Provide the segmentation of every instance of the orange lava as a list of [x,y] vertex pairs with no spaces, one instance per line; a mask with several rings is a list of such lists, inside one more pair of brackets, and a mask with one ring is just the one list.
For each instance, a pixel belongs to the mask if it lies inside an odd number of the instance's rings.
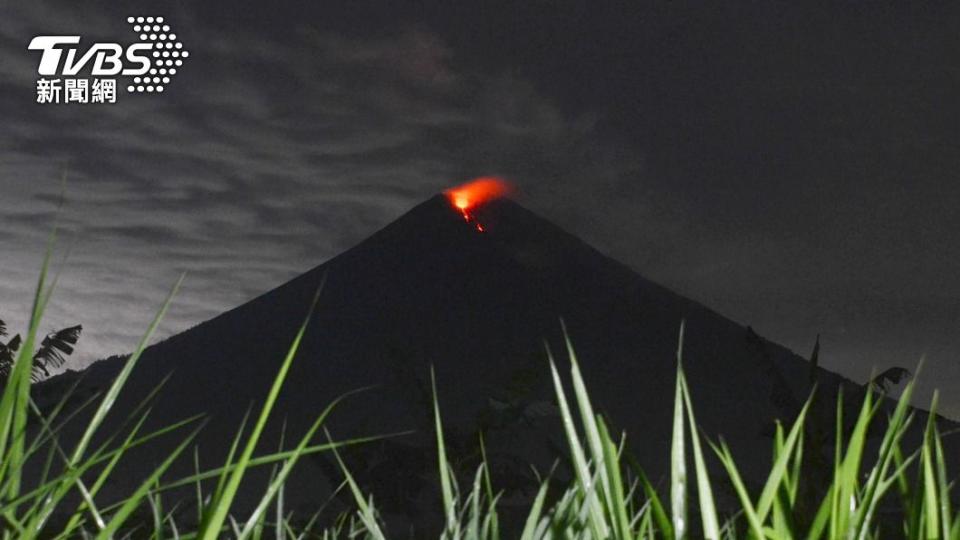
[[488,202],[501,197],[509,195],[513,192],[513,186],[502,179],[495,177],[481,177],[456,187],[444,191],[444,193],[453,206],[460,211],[466,222],[473,223],[479,232],[484,232],[484,227],[474,217],[471,211]]

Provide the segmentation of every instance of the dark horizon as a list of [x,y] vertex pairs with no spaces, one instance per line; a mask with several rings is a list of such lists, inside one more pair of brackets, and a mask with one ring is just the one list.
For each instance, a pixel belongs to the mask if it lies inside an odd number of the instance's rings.
[[[822,365],[859,381],[895,364],[912,369],[926,355],[921,404],[938,385],[947,414],[960,417],[959,393],[960,251],[960,185],[951,177],[960,167],[958,5],[813,7],[778,3],[712,6],[643,4],[627,9],[570,2],[548,5],[396,6],[364,1],[336,5],[188,3],[109,5],[49,1],[0,7],[0,179],[4,224],[0,319],[22,328],[66,169],[66,204],[59,214],[65,233],[61,253],[72,251],[50,314],[49,328],[81,322],[85,328],[74,366],[131,349],[179,272],[190,276],[165,325],[163,335],[179,332],[270,289],[354,245],[433,193],[470,178],[495,173],[519,185],[518,201],[644,275],[807,356],[820,333]],[[117,42],[131,39],[125,18],[138,13],[164,15],[192,55],[161,95],[119,95],[116,105],[58,106],[35,104],[38,54],[26,46],[35,35],[64,33]]]

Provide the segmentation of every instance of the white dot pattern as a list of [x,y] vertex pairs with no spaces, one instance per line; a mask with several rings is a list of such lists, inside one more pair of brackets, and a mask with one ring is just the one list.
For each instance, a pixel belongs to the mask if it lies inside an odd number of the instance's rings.
[[171,82],[171,77],[178,72],[173,66],[181,67],[184,63],[182,59],[189,57],[189,52],[185,50],[182,42],[178,41],[178,37],[169,24],[164,24],[165,19],[161,16],[130,16],[125,19],[141,41],[152,45],[151,55],[152,61],[147,72],[140,76],[133,77],[132,83],[125,88],[131,93],[144,93],[163,92],[166,85]]

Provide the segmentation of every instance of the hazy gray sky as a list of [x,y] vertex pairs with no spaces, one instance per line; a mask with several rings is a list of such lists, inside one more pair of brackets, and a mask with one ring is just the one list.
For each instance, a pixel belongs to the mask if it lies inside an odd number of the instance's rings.
[[[874,366],[913,365],[926,353],[928,379],[956,396],[960,387],[960,236],[960,188],[955,177],[960,167],[960,51],[957,6],[802,8],[785,3],[726,5],[552,3],[537,5],[381,6],[371,2],[330,3],[142,2],[122,8],[99,2],[14,2],[0,6],[0,270],[0,316],[22,326],[46,236],[54,220],[62,170],[69,171],[60,255],[71,249],[48,324],[85,324],[77,364],[130,349],[179,271],[189,278],[164,328],[166,334],[182,330],[273,287],[349,247],[426,197],[467,177],[499,173],[520,185],[520,201],[648,276],[806,355],[821,332],[824,365],[863,381]],[[120,95],[116,106],[35,105],[38,54],[25,48],[35,34],[80,34],[85,40],[134,41],[124,19],[135,14],[164,15],[193,55],[162,95]],[[960,399],[947,397],[953,414],[960,414]]]

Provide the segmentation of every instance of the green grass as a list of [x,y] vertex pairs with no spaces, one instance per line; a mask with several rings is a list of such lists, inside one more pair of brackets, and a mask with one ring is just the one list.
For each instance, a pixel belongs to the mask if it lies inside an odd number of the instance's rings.
[[[748,486],[741,475],[734,455],[724,440],[709,440],[699,430],[683,368],[683,329],[681,325],[673,408],[662,412],[673,416],[673,442],[661,450],[670,457],[669,482],[658,490],[630,458],[628,449],[593,406],[572,344],[565,343],[570,372],[564,378],[548,350],[549,366],[567,444],[572,481],[561,486],[549,476],[542,480],[517,531],[504,531],[497,507],[501,497],[486,465],[484,442],[478,440],[484,460],[472,476],[458,477],[446,449],[437,385],[433,382],[438,490],[443,527],[434,534],[450,540],[589,538],[754,538],[787,539],[960,538],[960,519],[952,505],[952,478],[946,467],[942,437],[931,413],[918,448],[905,448],[904,436],[916,417],[909,405],[914,383],[908,385],[894,408],[885,407],[882,397],[867,391],[851,428],[844,423],[842,398],[837,402],[833,459],[827,485],[811,492],[804,457],[814,395],[789,425],[776,424],[771,465],[761,486]],[[168,478],[174,461],[199,462],[193,440],[203,426],[202,416],[194,417],[144,433],[150,395],[121,432],[111,434],[97,447],[101,428],[179,286],[179,281],[106,393],[84,404],[91,412],[78,441],[67,449],[59,443],[64,424],[77,418],[65,410],[66,397],[50,412],[43,415],[32,401],[29,355],[54,285],[47,285],[49,249],[40,276],[25,342],[0,397],[0,529],[2,538],[245,538],[380,538],[391,538],[371,495],[365,493],[340,457],[354,446],[377,438],[319,442],[314,441],[339,399],[321,413],[292,449],[261,455],[253,455],[308,325],[302,324],[260,409],[239,427],[223,465],[179,478]],[[354,500],[357,510],[320,523],[321,507],[315,515],[295,516],[284,508],[283,486],[301,458],[316,452],[331,452],[343,474],[341,489]],[[175,450],[153,470],[145,470],[136,487],[120,501],[102,501],[101,490],[122,460],[137,448],[171,436],[180,437]],[[233,503],[251,467],[273,467],[269,482],[251,513],[239,515]],[[193,487],[194,500],[171,503],[164,497],[171,489]],[[897,505],[900,513],[895,523],[878,518],[883,506]],[[721,492],[735,494],[736,508],[717,508]],[[881,430],[879,446],[866,444],[871,431]],[[30,466],[42,472],[38,478],[25,474]],[[630,439],[643,445],[643,432]]]

